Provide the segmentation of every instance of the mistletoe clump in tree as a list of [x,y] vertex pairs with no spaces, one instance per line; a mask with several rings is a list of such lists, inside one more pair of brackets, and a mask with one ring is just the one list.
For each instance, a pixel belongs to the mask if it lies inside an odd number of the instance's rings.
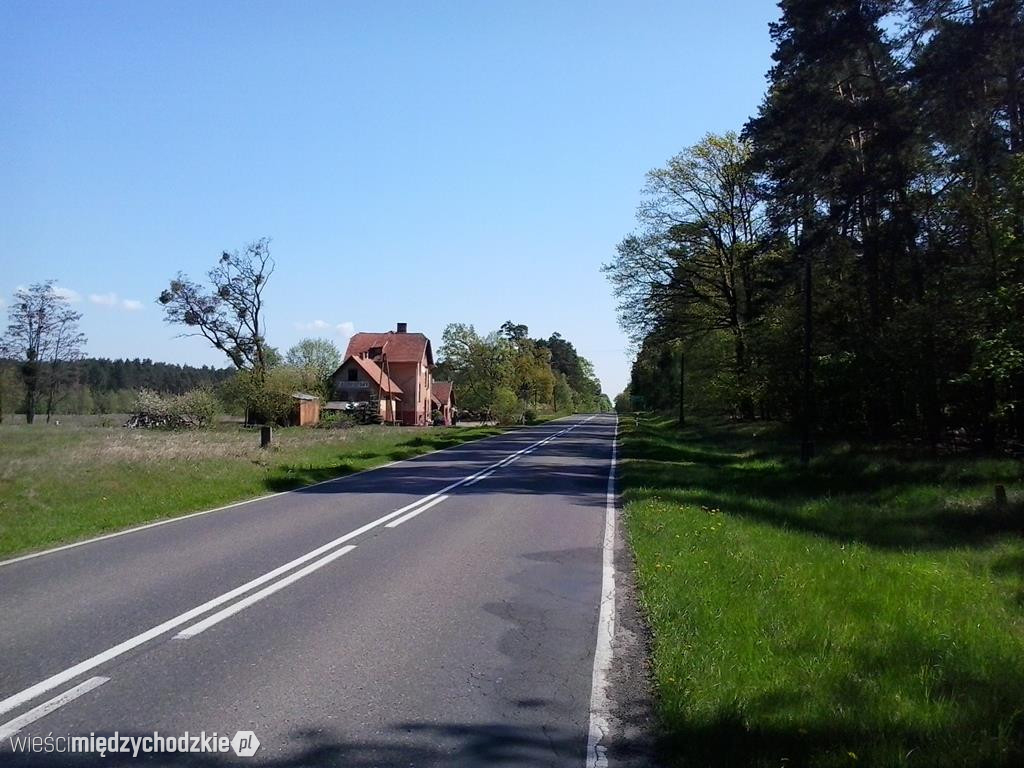
[[270,254],[269,239],[263,238],[247,245],[241,252],[223,252],[217,264],[207,275],[208,282],[205,286],[179,273],[157,299],[165,311],[165,322],[188,328],[182,336],[202,336],[215,348],[224,352],[255,393],[263,388],[273,352],[266,342],[264,316],[264,292],[276,265]]
[[251,370],[261,376],[267,368],[267,349],[262,315],[264,303],[263,293],[276,265],[270,255],[269,240],[264,238],[250,244],[240,253],[223,252],[216,267],[208,273],[209,286],[203,286],[180,273],[160,295],[157,301],[165,307],[165,320],[170,324],[184,325],[190,329],[184,336],[201,336],[227,355],[238,370]]

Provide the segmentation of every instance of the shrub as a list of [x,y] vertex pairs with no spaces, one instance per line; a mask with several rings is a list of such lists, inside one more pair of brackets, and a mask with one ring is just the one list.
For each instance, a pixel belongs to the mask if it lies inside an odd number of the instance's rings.
[[342,429],[354,426],[358,423],[357,413],[353,411],[332,411],[322,410],[319,423],[315,426],[321,428]]
[[156,419],[166,418],[170,416],[170,403],[169,398],[165,398],[158,393],[154,391],[146,389],[142,389],[137,394],[135,402],[132,409],[134,413],[147,415]]
[[215,396],[208,390],[199,388],[187,392],[174,398],[171,403],[172,414],[186,426],[193,427],[206,427],[213,423],[219,410],[219,403]]
[[244,416],[248,424],[286,424],[292,411],[294,403],[292,393],[303,389],[303,380],[300,372],[288,366],[279,366],[266,372],[262,380],[252,371],[246,370],[240,371],[220,387],[220,396],[229,411]]
[[370,425],[378,425],[382,423],[382,418],[379,405],[379,400],[371,396],[371,400],[365,403],[360,403],[354,410],[354,414],[359,424]]
[[293,400],[291,392],[264,387],[253,391],[248,408],[248,419],[250,423],[265,424],[286,424],[293,408]]
[[495,416],[500,423],[505,424],[517,423],[522,420],[523,412],[523,405],[513,391],[504,388],[497,391],[493,410]]
[[177,396],[164,396],[154,391],[143,389],[137,393],[133,409],[133,414],[125,426],[132,427],[157,428],[198,428],[208,426],[214,421],[218,410],[218,402],[212,393],[203,389],[196,389]]

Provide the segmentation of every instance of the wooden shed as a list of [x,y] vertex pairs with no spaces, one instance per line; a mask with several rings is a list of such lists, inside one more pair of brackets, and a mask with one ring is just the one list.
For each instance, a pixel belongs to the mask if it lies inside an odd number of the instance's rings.
[[313,426],[317,424],[320,418],[321,402],[319,397],[306,393],[296,392],[292,394],[293,400],[293,404],[290,422],[292,426]]

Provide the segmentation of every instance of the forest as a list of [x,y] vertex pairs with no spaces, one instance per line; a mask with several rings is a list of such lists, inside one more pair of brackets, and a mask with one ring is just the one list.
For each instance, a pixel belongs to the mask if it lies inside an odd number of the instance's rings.
[[[155,362],[149,359],[125,359],[84,358],[73,361],[63,361],[44,372],[45,384],[49,390],[49,379],[53,378],[54,399],[53,414],[87,414],[126,413],[133,409],[139,390],[149,390],[170,395],[180,395],[193,390],[211,388],[228,380],[234,374],[232,369]],[[23,413],[25,408],[24,381],[19,369],[24,364],[14,361],[0,361],[0,402],[7,411]]]
[[623,238],[605,271],[619,301],[619,320],[637,349],[629,387],[616,401],[619,408],[724,414],[739,420],[778,419],[800,428],[805,459],[812,455],[814,435],[825,434],[874,440],[911,439],[937,445],[956,439],[988,449],[1024,440],[1024,58],[1024,12],[1018,0],[783,0],[780,19],[770,27],[774,51],[763,101],[752,118],[733,132],[708,135],[647,175],[634,232]]

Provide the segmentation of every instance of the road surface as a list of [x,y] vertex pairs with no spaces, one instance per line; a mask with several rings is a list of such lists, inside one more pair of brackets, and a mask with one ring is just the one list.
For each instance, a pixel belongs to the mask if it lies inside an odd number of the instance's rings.
[[[0,565],[0,763],[35,765],[154,764],[166,765],[377,766],[585,766],[602,591],[607,602],[606,512],[615,427],[614,415],[579,416],[497,436],[338,480]],[[13,754],[10,739],[86,735],[128,737],[233,734],[252,730],[261,746],[250,760],[220,753],[160,754],[134,760],[120,754]]]

